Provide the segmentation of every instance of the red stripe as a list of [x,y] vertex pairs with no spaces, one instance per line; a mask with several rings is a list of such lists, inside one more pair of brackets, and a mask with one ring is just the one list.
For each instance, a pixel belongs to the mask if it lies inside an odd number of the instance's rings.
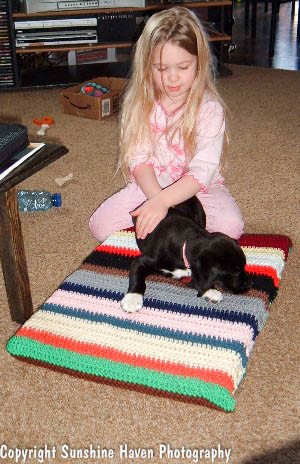
[[[276,234],[243,234],[238,241],[240,246],[249,247],[260,248],[258,247],[267,248],[275,248],[279,249],[283,251],[286,259],[287,259],[292,243],[291,239],[288,236]],[[133,257],[138,256],[142,253],[137,249],[133,250],[129,248],[112,246],[103,244],[96,247],[94,251],[105,252],[120,255]],[[124,232],[133,232],[135,228],[124,229]]]
[[215,370],[188,367],[181,364],[152,359],[139,355],[132,355],[115,349],[89,343],[81,342],[32,328],[21,327],[17,335],[32,339],[53,346],[81,354],[89,355],[106,359],[116,362],[122,362],[137,367],[141,367],[171,374],[195,378],[216,384],[225,388],[232,393],[234,388],[233,379],[227,374],[221,371]]
[[280,280],[275,269],[269,266],[264,266],[256,265],[246,264],[245,269],[247,272],[260,275],[264,275],[272,278],[275,286],[278,288],[280,281]]
[[137,249],[133,249],[120,247],[108,245],[100,245],[95,248],[95,251],[100,252],[104,252],[112,254],[127,256],[131,256],[136,257],[134,256],[138,256],[142,253]]

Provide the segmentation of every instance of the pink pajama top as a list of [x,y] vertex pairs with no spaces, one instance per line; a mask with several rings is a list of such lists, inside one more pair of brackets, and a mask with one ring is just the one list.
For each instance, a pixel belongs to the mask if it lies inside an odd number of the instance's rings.
[[[199,191],[206,192],[209,186],[216,183],[223,183],[224,180],[220,173],[219,167],[222,151],[225,126],[223,108],[213,97],[206,94],[204,98],[199,111],[196,150],[194,157],[187,163],[182,137],[177,133],[173,138],[171,143],[168,142],[166,134],[166,128],[169,116],[160,103],[156,102],[151,115],[151,127],[155,142],[151,147],[145,145],[137,147],[136,155],[129,163],[129,168],[132,174],[137,166],[141,164],[151,165],[155,172],[158,182],[163,188],[173,183],[184,175],[192,176],[199,184]],[[179,118],[184,108],[181,108],[171,118]],[[135,181],[133,175],[131,180]]]

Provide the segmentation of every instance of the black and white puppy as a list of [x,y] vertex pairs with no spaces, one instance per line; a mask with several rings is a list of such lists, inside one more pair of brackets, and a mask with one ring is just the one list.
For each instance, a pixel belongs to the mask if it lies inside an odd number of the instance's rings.
[[146,287],[145,278],[153,272],[161,272],[178,279],[188,276],[192,277],[192,285],[198,291],[198,295],[216,303],[222,300],[222,293],[215,288],[219,288],[236,293],[242,293],[250,289],[250,280],[245,271],[246,258],[241,248],[235,240],[220,232],[210,233],[205,230],[206,220],[205,213],[202,206],[196,196],[170,209],[165,219],[160,222],[153,232],[147,235],[145,239],[137,239],[137,243],[142,255],[134,259],[131,265],[129,273],[129,285],[128,292],[120,303],[123,310],[129,312],[139,311],[143,305],[143,298]]

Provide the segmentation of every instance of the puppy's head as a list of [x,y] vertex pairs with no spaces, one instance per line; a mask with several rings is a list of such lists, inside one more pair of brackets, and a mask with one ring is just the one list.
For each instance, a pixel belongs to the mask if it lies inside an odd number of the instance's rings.
[[208,235],[206,240],[197,245],[198,251],[192,259],[191,265],[193,278],[193,283],[198,292],[198,296],[202,296],[204,292],[211,288],[221,288],[229,291],[233,293],[243,293],[250,289],[251,283],[248,275],[245,271],[246,259],[244,254],[241,248],[236,241],[224,234],[218,233],[213,233]]

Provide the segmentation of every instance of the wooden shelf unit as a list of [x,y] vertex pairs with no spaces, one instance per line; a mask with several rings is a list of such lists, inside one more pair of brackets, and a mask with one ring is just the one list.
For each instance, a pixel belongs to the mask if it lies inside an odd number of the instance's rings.
[[175,7],[176,6],[183,6],[187,8],[200,8],[213,7],[232,6],[232,0],[209,0],[207,1],[191,2],[187,2],[163,3],[159,3],[151,5],[144,7],[127,7],[105,8],[90,9],[72,10],[65,10],[34,13],[26,14],[28,13],[13,13],[13,19],[19,19],[34,18],[50,16],[67,16],[90,15],[102,13],[117,12],[148,11],[159,10],[163,10]]
[[[112,48],[131,48],[134,44],[134,42],[124,42],[118,43],[106,43],[86,45],[87,44],[78,45],[74,46],[74,45],[65,46],[61,45],[53,46],[43,46],[33,47],[33,46],[21,48],[16,48],[16,54],[38,53],[47,52],[64,52],[74,50],[92,50]],[[208,37],[211,42],[221,42],[230,41],[231,37],[228,35],[215,32]]]
[[[219,30],[208,28],[209,39],[218,49],[218,60],[219,68],[222,74],[223,62],[223,43],[231,41],[231,36],[224,31],[224,26],[225,18],[224,14],[225,8],[232,8],[232,0],[208,0],[208,1],[173,3],[159,3],[139,8],[133,7],[119,8],[106,8],[54,11],[34,13],[12,13],[11,26],[12,37],[16,36],[15,35],[14,21],[55,18],[54,19],[78,17],[96,17],[101,14],[122,13],[141,13],[141,15],[171,8],[175,6],[183,6],[194,10],[211,8],[218,9],[220,17],[220,25]],[[52,45],[42,46],[41,45],[33,46],[15,47],[14,42],[12,45],[17,67],[16,88],[31,87],[35,87],[34,76],[36,76],[38,83],[36,86],[54,86],[73,84],[81,82],[82,72],[78,72],[78,78],[76,78],[76,69],[81,66],[73,66],[73,69],[65,72],[66,78],[61,82],[52,78],[47,82],[45,70],[41,68],[41,76],[38,77],[39,71],[37,68],[34,73],[30,72],[28,76],[24,78],[25,73],[20,58],[22,55],[46,53],[56,52],[57,53],[65,53],[73,50],[77,51],[107,49],[109,48],[122,49],[131,49],[134,45],[134,41],[113,41],[105,43],[77,44]],[[110,72],[120,78],[117,68],[117,63],[112,63],[112,66],[104,66],[104,63],[97,63],[98,76],[105,75]],[[57,74],[57,78],[61,80],[63,73],[61,68]],[[95,77],[94,72],[95,66],[90,68],[91,74],[90,78]],[[44,85],[41,79],[42,75],[45,80]],[[92,65],[86,64],[85,68]],[[123,69],[130,69],[123,66]],[[50,74],[55,72],[50,70]]]

